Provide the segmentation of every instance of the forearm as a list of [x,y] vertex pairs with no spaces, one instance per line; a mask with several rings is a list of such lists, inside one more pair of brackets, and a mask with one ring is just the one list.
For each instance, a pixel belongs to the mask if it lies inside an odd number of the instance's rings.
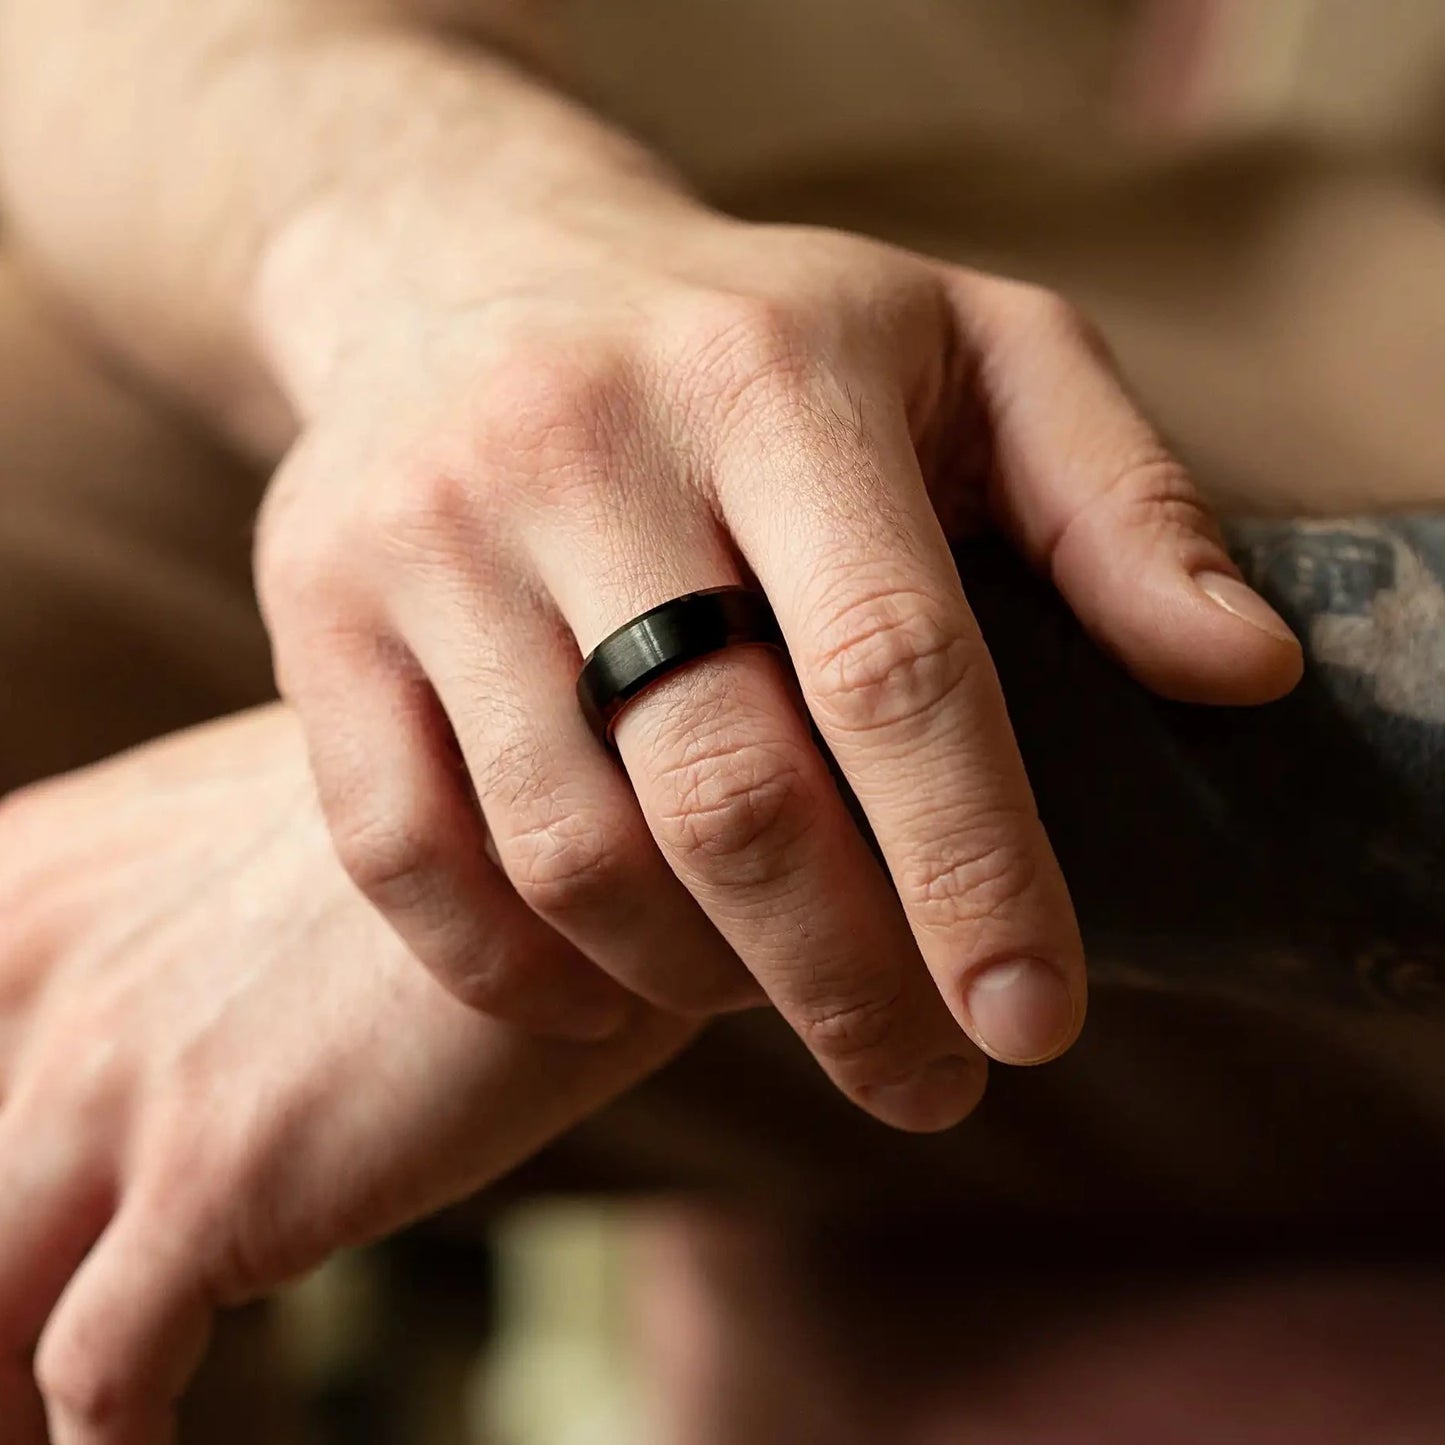
[[276,377],[257,288],[268,257],[312,212],[333,211],[337,223],[314,228],[313,244],[327,247],[322,284],[273,286],[270,305],[311,309],[316,351],[296,364],[316,367],[325,348],[342,344],[336,317],[386,250],[403,244],[401,227],[421,227],[427,212],[451,206],[461,234],[471,238],[546,191],[584,198],[591,188],[658,182],[641,150],[489,48],[491,41],[512,46],[518,27],[507,19],[535,12],[527,0],[154,0],[0,0],[0,204],[10,233],[111,345],[187,396],[225,429],[260,451],[273,453],[289,439],[289,407]]
[[1291,697],[1268,707],[1246,710],[1190,708],[1161,702],[1130,683],[1085,640],[1068,614],[997,544],[982,541],[959,550],[960,565],[1001,673],[1039,804],[1075,898],[1096,974],[1124,970],[1138,978],[1236,994],[1288,996],[1439,1011],[1445,984],[1445,517],[1435,516],[1331,522],[1238,523],[1230,544],[1245,573],[1297,628],[1310,660],[1305,680]]

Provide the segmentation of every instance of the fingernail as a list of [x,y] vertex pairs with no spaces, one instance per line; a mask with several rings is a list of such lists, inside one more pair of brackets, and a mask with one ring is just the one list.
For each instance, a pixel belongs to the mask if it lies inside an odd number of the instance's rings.
[[1250,624],[1279,641],[1296,643],[1295,635],[1278,613],[1253,589],[1241,580],[1227,574],[1209,571],[1197,574],[1194,580],[1203,592],[1216,604],[1232,615]]
[[949,1056],[935,1060],[904,1080],[893,1084],[874,1086],[862,1091],[866,1106],[885,1122],[914,1132],[935,1132],[956,1125],[971,1112],[981,1097],[986,1079],[986,1067],[981,1059]]
[[971,980],[964,1000],[976,1035],[987,1051],[1004,1062],[1020,1064],[1040,1063],[1057,1055],[1073,1040],[1078,1012],[1073,995],[1061,974],[1051,965],[1039,959],[1022,958],[994,964]]

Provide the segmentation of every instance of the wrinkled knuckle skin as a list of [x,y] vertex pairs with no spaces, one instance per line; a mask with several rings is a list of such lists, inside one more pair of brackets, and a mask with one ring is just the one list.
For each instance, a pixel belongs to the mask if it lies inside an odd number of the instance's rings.
[[610,469],[605,464],[614,438],[624,432],[636,407],[633,367],[624,355],[599,346],[563,351],[554,346],[521,345],[489,373],[484,394],[478,400],[470,426],[476,471],[491,483],[544,501],[559,492],[564,502],[573,490],[601,484]]
[[550,807],[542,816],[495,840],[508,877],[521,899],[542,918],[557,921],[589,918],[615,904],[626,885],[626,843],[614,837],[598,818]]
[[675,326],[675,362],[685,390],[697,390],[725,415],[735,410],[742,402],[754,398],[784,398],[802,389],[813,368],[813,351],[805,319],[790,307],[769,298],[735,295],[717,295],[693,302]]
[[909,916],[926,927],[945,929],[1006,914],[1034,891],[1038,878],[1038,864],[1029,843],[1038,830],[1037,820],[1021,812],[1005,812],[985,824],[975,823],[967,833],[952,835],[958,847],[947,856],[919,859],[900,869],[899,892]]
[[933,715],[966,685],[978,661],[974,645],[941,622],[930,605],[903,594],[885,594],[856,603],[823,629],[810,668],[820,723],[846,733],[865,733],[906,725]]
[[1115,506],[1129,510],[1154,530],[1217,535],[1217,526],[1212,513],[1195,487],[1184,466],[1160,445],[1140,453],[1119,468],[1106,495]]
[[848,1074],[851,1085],[858,1087],[890,1082],[901,1072],[896,1053],[901,1037],[902,988],[853,999],[821,1001],[803,1012],[794,1022],[802,1040],[819,1060]]
[[442,833],[424,814],[384,816],[374,814],[360,804],[327,809],[334,850],[348,876],[363,895],[385,914],[409,910],[428,896],[445,864],[446,849]]
[[1114,468],[1104,488],[1073,513],[1044,549],[1049,568],[1055,569],[1080,546],[1097,547],[1099,537],[1125,528],[1132,537],[1168,549],[1183,545],[1186,552],[1198,552],[1200,560],[1207,560],[1224,546],[1217,519],[1195,487],[1185,467],[1158,442],[1141,448]]
[[791,756],[790,747],[754,741],[732,746],[716,736],[690,745],[681,760],[663,769],[658,780],[666,798],[655,819],[660,843],[691,872],[734,887],[770,882],[783,875],[814,810],[800,762]]

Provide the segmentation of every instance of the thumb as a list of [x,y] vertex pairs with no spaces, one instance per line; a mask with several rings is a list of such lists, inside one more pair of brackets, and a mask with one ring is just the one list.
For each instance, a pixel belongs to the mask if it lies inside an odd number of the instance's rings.
[[1034,287],[963,273],[953,283],[964,329],[979,348],[979,379],[993,434],[994,454],[989,500],[997,522],[1038,568],[1049,576],[1083,625],[1138,681],[1165,697],[1181,701],[1237,705],[1270,702],[1291,690],[1303,672],[1302,650],[1285,622],[1244,580],[1226,551],[1216,521],[1182,465],[1172,456],[1130,398],[1103,341],[1066,301]]

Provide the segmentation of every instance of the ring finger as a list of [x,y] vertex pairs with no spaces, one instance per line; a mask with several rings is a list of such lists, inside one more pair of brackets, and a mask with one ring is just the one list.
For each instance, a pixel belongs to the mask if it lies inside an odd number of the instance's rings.
[[664,864],[640,817],[629,786],[596,743],[577,709],[574,688],[579,663],[574,642],[543,599],[530,595],[519,578],[483,578],[460,567],[449,571],[451,591],[412,608],[403,602],[398,621],[442,701],[465,761],[495,852],[512,886],[531,910],[610,976],[649,1003],[686,1016],[706,1016],[756,1003],[761,995],[739,960]]

